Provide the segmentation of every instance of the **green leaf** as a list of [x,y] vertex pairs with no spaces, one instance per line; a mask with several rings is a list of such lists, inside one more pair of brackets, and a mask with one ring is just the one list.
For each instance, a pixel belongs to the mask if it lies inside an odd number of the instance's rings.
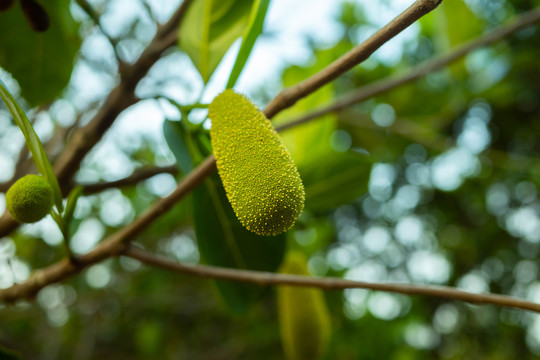
[[63,210],[62,199],[62,195],[59,184],[53,169],[45,151],[40,141],[31,124],[25,114],[11,94],[6,88],[4,83],[0,79],[0,96],[3,100],[11,113],[15,122],[22,132],[25,138],[27,147],[31,153],[37,169],[48,181],[53,189],[55,197],[55,203],[60,212]]
[[83,192],[83,187],[81,186],[76,186],[76,187],[72,189],[67,198],[66,206],[64,214],[64,218],[65,226],[69,228],[71,221],[72,221],[77,202]]
[[371,164],[367,156],[353,151],[344,153],[330,152],[324,156],[316,159],[299,167],[299,171],[304,183],[306,195],[305,209],[315,212],[320,212],[329,211],[341,205],[350,203],[366,192],[371,168]]
[[200,0],[195,2],[190,6],[179,30],[179,45],[189,56],[206,84],[225,54],[233,43],[244,33],[250,19],[251,10],[254,0]]
[[163,131],[165,139],[168,145],[176,159],[178,165],[184,174],[189,173],[193,168],[193,161],[188,148],[185,142],[186,136],[186,132],[181,123],[177,121],[165,120],[163,124]]
[[8,349],[2,346],[0,346],[0,360],[18,360],[22,359],[22,358],[21,354],[10,349]]
[[[285,235],[283,234],[274,237],[260,236],[246,230],[237,219],[232,208],[229,203],[218,175],[214,174],[211,178],[207,180],[196,189],[193,194],[194,217],[195,227],[199,248],[202,257],[208,264],[232,268],[247,269],[272,272],[276,271],[282,261],[285,250]],[[226,305],[234,312],[240,314],[246,311],[260,296],[265,288],[258,286],[226,281],[216,281],[217,287]]]
[[[443,47],[446,51],[469,40],[473,39],[482,34],[484,26],[483,22],[473,13],[464,0],[454,0],[450,1],[443,1],[442,5],[442,11],[437,16],[444,17],[443,21],[438,22],[442,25],[440,29],[442,35],[441,37],[444,42]],[[465,64],[465,58],[456,61],[449,66],[452,74],[461,80],[465,80],[468,76]]]
[[[331,149],[330,140],[332,135],[336,129],[336,114],[327,114],[315,120],[297,127],[288,129],[280,134],[286,146],[289,150],[297,166],[301,166],[305,162],[309,162],[314,158],[318,158],[328,153]],[[299,101],[291,107],[281,112],[273,119],[273,124],[278,125],[299,118],[319,107],[323,104],[331,103],[334,99],[334,84],[328,84],[319,89],[315,92],[304,98]],[[291,66],[285,70],[282,77],[284,87],[292,86],[300,82],[321,70],[336,59],[339,55],[332,49],[329,49],[316,52],[317,59],[316,63],[310,65],[306,68],[295,66]]]
[[0,66],[12,74],[21,87],[21,93],[31,106],[35,106],[53,101],[61,92],[69,82],[73,68],[73,64],[81,42],[78,35],[78,25],[72,17],[69,8],[69,0],[48,0],[39,2],[48,13],[50,20],[50,26],[48,30],[39,33],[32,30],[26,20],[19,6],[14,6],[8,11],[0,14],[0,62]]
[[270,0],[256,0],[252,10],[250,24],[247,31],[244,35],[242,43],[232,70],[226,88],[233,88],[241,72],[244,67],[257,39],[263,30],[263,26]]

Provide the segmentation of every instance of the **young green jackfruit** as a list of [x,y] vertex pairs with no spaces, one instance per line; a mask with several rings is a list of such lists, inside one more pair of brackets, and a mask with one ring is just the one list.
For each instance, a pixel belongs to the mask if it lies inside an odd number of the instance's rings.
[[249,230],[259,235],[276,235],[290,229],[303,209],[305,197],[304,187],[296,167],[289,153],[269,121],[261,111],[245,97],[230,90],[226,90],[215,98],[209,108],[209,118],[213,121],[210,133],[218,171],[229,200],[240,222]]
[[48,181],[43,177],[36,175],[26,175],[14,183],[8,190],[6,194],[6,205],[10,213],[15,220],[24,223],[31,223],[39,221],[47,215],[51,210],[54,203],[54,195],[53,190]]
[[[324,354],[330,339],[331,327],[330,319],[322,291],[318,289],[287,286],[278,286],[278,308],[282,343],[287,360],[315,360]],[[301,253],[291,251],[287,256],[280,272],[288,274],[307,275],[307,261]]]

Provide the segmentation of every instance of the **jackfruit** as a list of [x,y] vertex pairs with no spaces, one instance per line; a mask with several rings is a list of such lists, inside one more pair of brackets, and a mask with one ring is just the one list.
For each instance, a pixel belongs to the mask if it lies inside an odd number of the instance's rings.
[[[287,360],[315,360],[323,355],[329,343],[331,331],[331,322],[322,291],[318,289],[287,286],[279,286],[277,290],[278,300],[278,311],[283,349]],[[289,252],[280,270],[281,273],[301,275],[308,275],[307,262],[303,254],[296,252]]]
[[230,90],[226,90],[213,100],[209,107],[209,118],[213,121],[210,131],[211,141],[216,159],[218,172],[230,203],[237,217],[244,227],[259,235],[273,236],[287,231],[295,222],[304,207],[305,193],[301,178],[291,156],[279,136],[263,113],[245,97]]
[[46,179],[38,175],[26,175],[18,180],[10,187],[6,193],[6,205],[12,217],[16,220],[22,223],[31,223],[39,221],[47,215],[51,210],[54,203],[54,195],[52,187]]

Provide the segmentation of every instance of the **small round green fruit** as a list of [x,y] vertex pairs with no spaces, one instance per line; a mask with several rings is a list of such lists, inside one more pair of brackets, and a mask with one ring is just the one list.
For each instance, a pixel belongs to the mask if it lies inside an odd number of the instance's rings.
[[6,194],[6,205],[12,217],[16,220],[22,223],[33,223],[38,221],[45,217],[51,210],[54,203],[54,195],[53,190],[48,181],[44,178],[38,175],[26,175],[14,183],[8,190]]

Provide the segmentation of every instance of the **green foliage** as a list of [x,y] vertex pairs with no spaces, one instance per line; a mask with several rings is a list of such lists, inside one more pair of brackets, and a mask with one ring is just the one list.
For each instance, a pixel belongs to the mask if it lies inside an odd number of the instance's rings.
[[228,81],[227,86],[228,89],[234,87],[235,84],[252,50],[256,40],[262,32],[265,17],[269,6],[270,0],[256,0],[253,5],[248,28],[244,34],[242,43]]
[[188,10],[185,19],[180,27],[179,45],[189,56],[205,83],[209,80],[214,71],[229,48],[245,31],[249,24],[252,5],[255,0],[205,0],[203,1],[195,1]]
[[0,79],[0,95],[10,112],[15,122],[22,132],[25,138],[27,147],[32,155],[36,167],[49,183],[52,189],[54,197],[54,203],[61,212],[63,208],[62,201],[62,196],[58,181],[43,146],[27,117],[11,94]]
[[12,350],[0,346],[0,360],[18,360],[22,359],[21,355],[18,353]]
[[175,158],[178,165],[183,173],[189,173],[193,168],[193,161],[189,149],[185,142],[185,140],[188,135],[184,127],[180,122],[168,120],[163,121],[163,131],[165,139]]
[[22,223],[31,223],[39,221],[50,212],[54,203],[54,193],[48,181],[43,177],[36,175],[28,175],[16,181],[9,189],[6,194],[6,205],[13,218]]
[[[132,240],[151,253],[182,263],[196,263],[275,272],[283,259],[286,237],[290,248],[312,256],[302,259],[301,274],[306,274],[306,260],[311,274],[379,282],[407,282],[458,287],[467,291],[493,292],[538,301],[540,264],[539,208],[540,166],[540,105],[539,30],[533,26],[509,36],[500,43],[472,53],[449,67],[340,111],[280,133],[297,166],[306,190],[305,210],[291,230],[276,237],[259,236],[246,230],[236,218],[217,173]],[[419,296],[406,296],[366,290],[326,291],[292,287],[277,290],[279,299],[289,298],[288,305],[276,306],[276,289],[238,283],[208,280],[160,270],[121,256],[39,291],[35,300],[1,308],[0,343],[21,352],[27,359],[211,359],[220,360],[283,359],[280,325],[288,354],[295,346],[312,359],[330,330],[333,334],[322,360],[388,359],[411,360],[434,359],[537,359],[540,354],[539,319],[534,313]],[[538,6],[538,0],[497,1],[445,0],[437,10],[422,19],[406,36],[393,42],[356,68],[279,114],[274,121],[278,125],[301,117],[381,79],[405,75],[411,68]],[[212,152],[201,103],[176,105],[181,114],[181,122],[166,121],[163,128],[171,153],[163,151],[164,143],[137,142],[138,137],[104,136],[102,145],[120,144],[122,165],[133,167],[170,164],[176,158],[183,177]],[[122,225],[110,225],[107,218],[126,211],[128,220],[140,216],[162,195],[162,186],[173,187],[171,175],[162,176],[92,196],[81,196],[74,212],[77,190],[69,196],[64,217],[73,219],[72,248],[101,239]],[[318,72],[381,26],[371,8],[395,11],[389,2],[346,1],[336,20],[340,31],[322,40],[310,33],[302,49],[310,54],[274,74],[276,82],[288,88]],[[0,240],[0,286],[24,282],[29,273],[64,259],[57,229],[49,229],[46,221],[12,233]],[[217,15],[215,26],[206,25],[210,39],[191,48],[198,58],[206,45],[206,63],[218,63],[233,41],[254,29],[255,2],[194,0],[193,11],[201,11],[210,2]],[[118,179],[105,165],[118,154],[106,153],[107,159],[93,154],[84,160],[74,181],[109,181]],[[154,95],[178,85],[172,71],[160,61],[140,88]],[[317,320],[311,299],[332,309],[332,326],[290,327],[294,313],[309,323]],[[11,133],[17,130],[0,110],[0,160],[14,156]],[[118,38],[120,49],[128,49],[131,42],[146,43],[145,19],[135,23]],[[267,104],[280,90],[262,83],[245,91],[260,104]],[[80,127],[96,108],[80,107],[78,94],[69,92],[52,109],[64,101],[73,105]],[[71,128],[56,123],[56,130],[66,132],[52,136],[51,160],[71,137]],[[204,18],[190,14],[183,36],[194,38],[202,33]],[[195,98],[188,69],[181,73],[185,93],[173,93],[183,100]],[[106,71],[100,66],[116,59],[103,57],[104,63],[86,62],[91,56],[83,47],[81,57],[92,70]],[[393,114],[391,124],[383,127],[376,122],[381,107]],[[41,150],[28,125],[20,126],[30,139],[28,147],[39,155]],[[3,95],[18,124],[25,119],[9,95]],[[37,118],[37,125],[58,114],[43,107]],[[97,1],[96,14],[112,12],[109,2]],[[451,187],[440,186],[466,165]],[[18,27],[32,31],[20,13]],[[208,66],[199,69],[208,80],[213,72]],[[80,34],[95,33],[89,21]],[[0,16],[0,28],[6,18],[19,4]],[[121,197],[124,203],[108,201],[113,194]],[[220,79],[235,79],[235,74],[220,74]],[[220,21],[225,32],[213,32]],[[290,316],[280,323],[284,307]],[[128,110],[122,116],[134,119]],[[203,88],[205,95],[216,89]]]
[[80,46],[80,40],[78,36],[78,25],[74,20],[69,9],[69,0],[49,0],[40,2],[50,17],[50,27],[44,32],[36,32],[28,24],[19,6],[14,6],[8,11],[0,13],[0,62],[0,66],[11,73],[20,85],[22,96],[33,106],[49,103],[59,96],[70,80],[75,58]]
[[249,230],[261,235],[277,235],[291,228],[303,209],[305,197],[303,185],[293,160],[269,121],[260,110],[246,98],[230,90],[226,90],[215,98],[209,107],[209,118],[213,121],[210,133],[218,170],[230,202],[240,222]]
[[[476,16],[467,5],[464,0],[454,0],[452,1],[445,1],[441,4],[442,10],[438,15],[443,26],[438,28],[439,34],[439,41],[435,43],[442,50],[447,50],[481,35],[484,25]],[[460,59],[450,66],[453,75],[459,78],[464,81],[468,75],[464,59]],[[459,22],[459,26],[455,25]]]
[[[247,269],[274,272],[280,266],[285,250],[285,235],[269,236],[261,236],[249,231],[238,221],[217,175],[213,175],[195,190],[193,194],[194,224],[200,253],[205,262],[212,265],[243,269]],[[234,312],[238,314],[243,313],[261,297],[264,288],[257,286],[225,281],[216,281],[217,287],[226,305]]]
[[[278,310],[282,341],[285,354],[288,360],[317,360],[324,354],[330,340],[331,328],[330,316],[327,309],[322,291],[318,289],[286,286],[278,286]],[[282,274],[309,275],[307,269],[307,261],[303,254],[296,252],[289,252],[280,270]]]
[[[313,212],[328,212],[342,205],[351,203],[366,192],[369,178],[370,161],[367,156],[353,151],[344,153],[330,152],[316,161],[300,166],[299,170],[305,186],[306,196],[305,209]],[[335,189],[341,189],[337,193]]]

